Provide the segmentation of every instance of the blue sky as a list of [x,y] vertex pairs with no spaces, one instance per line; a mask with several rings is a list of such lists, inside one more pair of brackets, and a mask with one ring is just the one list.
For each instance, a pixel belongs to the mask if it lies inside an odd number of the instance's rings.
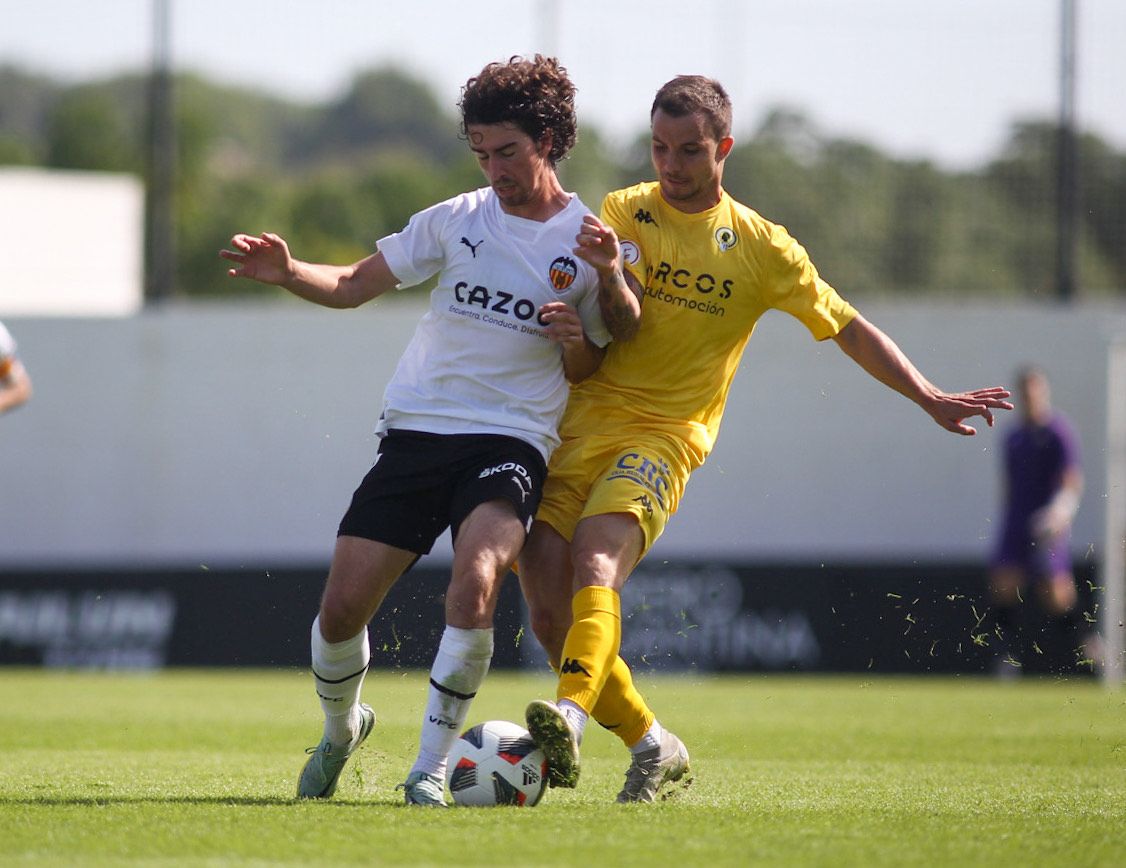
[[[578,84],[580,119],[620,142],[645,129],[648,106],[656,86],[685,71],[715,76],[727,85],[735,104],[737,133],[749,134],[771,106],[785,105],[803,110],[826,134],[863,139],[899,156],[933,159],[949,167],[972,167],[996,153],[1014,119],[1056,116],[1060,0],[760,0],[529,0],[501,5],[448,0],[275,0],[267,4],[212,0],[173,0],[173,62],[221,81],[253,85],[301,99],[320,99],[340,92],[358,70],[387,63],[400,64],[433,85],[440,100],[453,108],[461,84],[487,61],[538,51],[558,54]],[[0,0],[0,59],[72,81],[145,66],[151,56],[152,0]],[[1126,151],[1126,1],[1078,0],[1078,116],[1081,124]]]

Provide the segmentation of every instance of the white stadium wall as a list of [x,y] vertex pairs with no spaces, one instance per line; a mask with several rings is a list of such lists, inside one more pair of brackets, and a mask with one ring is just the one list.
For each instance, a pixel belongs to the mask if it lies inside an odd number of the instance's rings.
[[143,298],[143,220],[144,192],[141,180],[133,175],[32,168],[0,167],[0,317],[39,315],[127,316],[139,312]]
[[[125,318],[4,316],[36,385],[32,403],[0,419],[0,568],[127,565],[248,566],[328,563],[337,522],[355,485],[373,460],[381,391],[422,310],[415,302],[402,299],[357,311],[339,313],[296,304],[169,306]],[[974,561],[985,558],[997,510],[999,429],[965,439],[942,431],[913,404],[869,379],[830,342],[816,344],[798,323],[773,313],[760,324],[735,383],[718,447],[689,485],[684,506],[649,560],[837,562]],[[1055,403],[1075,420],[1083,439],[1089,484],[1076,525],[1075,544],[1079,557],[1100,555],[1106,458],[1106,349],[1112,335],[1126,333],[1126,311],[1083,307],[866,304],[864,313],[891,334],[932,380],[949,390],[1011,382],[1013,369],[1027,360],[1043,364],[1053,381]],[[448,559],[448,546],[440,544],[432,562]]]

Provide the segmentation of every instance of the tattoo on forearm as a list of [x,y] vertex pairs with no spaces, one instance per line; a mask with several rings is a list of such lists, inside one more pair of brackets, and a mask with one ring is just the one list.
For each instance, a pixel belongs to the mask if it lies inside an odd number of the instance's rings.
[[636,332],[638,324],[637,312],[640,306],[643,294],[640,284],[629,272],[619,272],[610,287],[600,283],[599,294],[600,307],[604,322],[615,339],[626,339]]

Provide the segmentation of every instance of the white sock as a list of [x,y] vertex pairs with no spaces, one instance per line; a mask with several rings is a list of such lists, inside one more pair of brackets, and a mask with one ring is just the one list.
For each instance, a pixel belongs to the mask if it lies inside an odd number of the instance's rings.
[[493,651],[493,629],[464,629],[446,625],[431,671],[427,706],[423,717],[419,753],[410,772],[425,772],[444,780],[449,752],[464,727],[471,703],[488,671]]
[[337,643],[328,643],[320,631],[319,614],[313,623],[311,633],[311,658],[316,690],[325,714],[324,736],[335,745],[350,745],[360,732],[359,695],[370,658],[368,634],[366,628],[350,639]]
[[575,735],[578,742],[581,744],[584,730],[589,717],[586,711],[580,706],[568,699],[560,699],[557,704]]
[[659,748],[662,735],[664,731],[658,720],[654,719],[653,723],[639,741],[630,747],[631,754],[638,754],[650,750]]

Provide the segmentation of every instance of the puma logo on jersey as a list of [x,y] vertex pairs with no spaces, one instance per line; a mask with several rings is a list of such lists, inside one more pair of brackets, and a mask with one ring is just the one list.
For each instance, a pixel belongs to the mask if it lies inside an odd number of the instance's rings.
[[475,260],[476,256],[477,249],[485,241],[483,239],[475,244],[471,243],[468,238],[463,236],[460,240],[460,242],[469,248]]

